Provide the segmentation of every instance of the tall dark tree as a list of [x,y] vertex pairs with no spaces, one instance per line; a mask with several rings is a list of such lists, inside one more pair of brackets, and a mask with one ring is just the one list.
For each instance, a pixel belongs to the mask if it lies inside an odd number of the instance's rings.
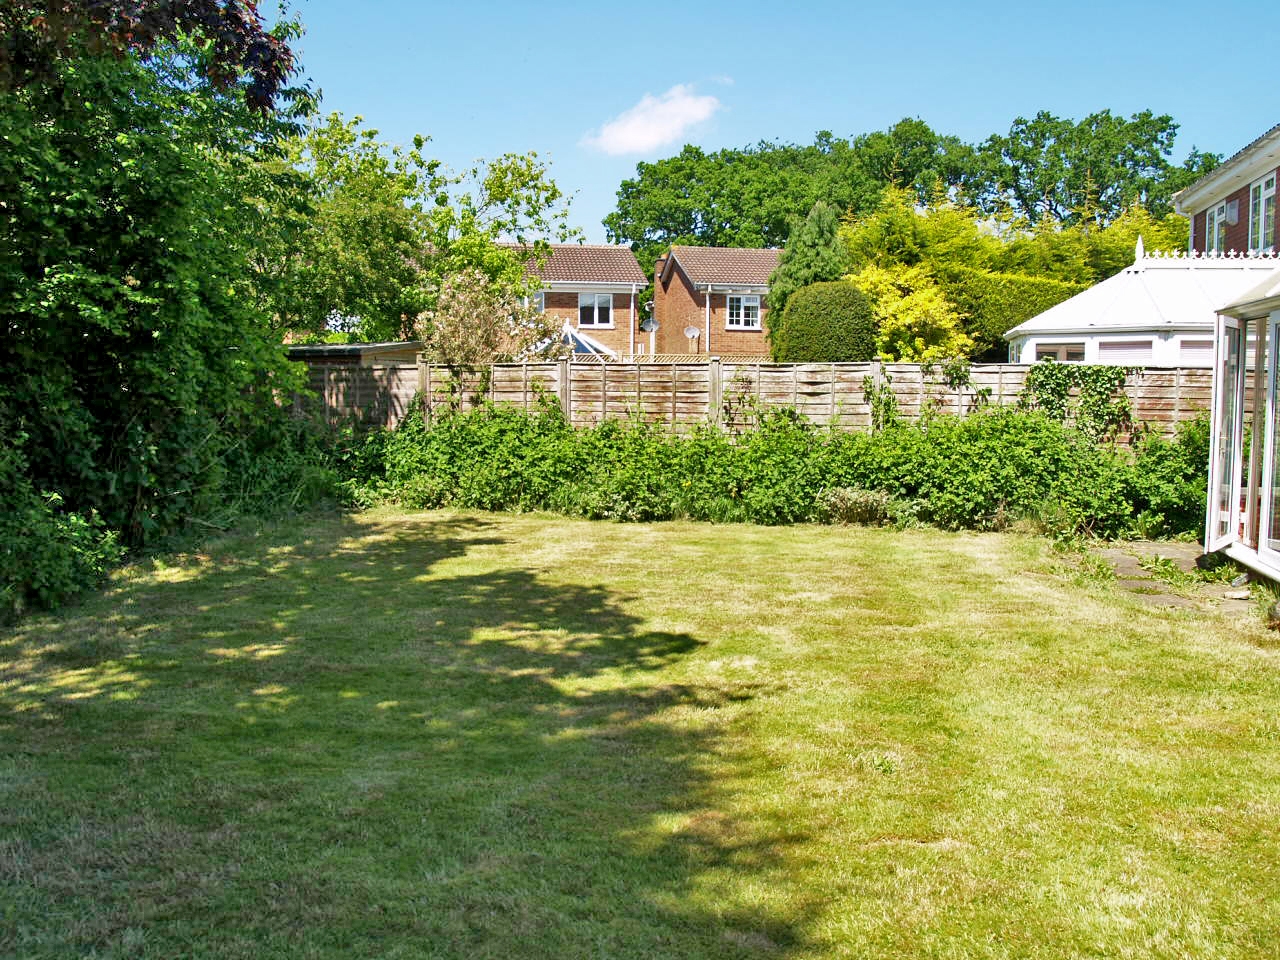
[[[286,89],[288,24],[267,35],[245,5],[226,4],[214,37],[184,14],[207,9],[199,4],[53,4],[51,20],[37,23],[30,4],[6,3],[6,76],[0,88],[0,197],[4,197],[0,234],[0,416],[7,427],[0,439],[0,609],[30,594],[48,600],[50,577],[65,583],[86,552],[84,532],[95,517],[136,545],[184,524],[193,516],[209,517],[251,482],[245,463],[261,443],[278,443],[284,416],[271,388],[289,389],[294,376],[255,301],[251,257],[268,228],[262,211],[278,190],[291,190],[289,175],[268,170],[281,138],[296,130],[291,112],[309,102],[305,91]],[[138,23],[101,17],[104,12],[140,11]]]
[[814,204],[805,220],[790,236],[769,281],[768,302],[771,316],[780,317],[791,295],[804,286],[822,281],[835,281],[845,273],[847,268],[847,252],[839,236],[837,213],[831,206],[820,201]]
[[293,56],[284,34],[267,29],[253,0],[15,0],[0,0],[0,87],[12,89],[34,83],[56,83],[61,65],[78,56],[146,54],[183,36],[200,38],[208,50],[199,60],[199,74],[223,90],[243,81],[243,94],[248,103],[261,111],[271,107],[293,69]]

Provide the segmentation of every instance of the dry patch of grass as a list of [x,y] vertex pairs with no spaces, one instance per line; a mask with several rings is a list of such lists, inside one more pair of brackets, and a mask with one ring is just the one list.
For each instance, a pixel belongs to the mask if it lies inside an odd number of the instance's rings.
[[1152,611],[1114,585],[1078,579],[1035,538],[922,531],[584,523],[557,517],[380,512],[283,528],[122,572],[104,594],[71,611],[0,632],[0,954],[27,957],[637,957],[1271,957],[1280,921],[1280,670],[1262,629],[1188,611]]

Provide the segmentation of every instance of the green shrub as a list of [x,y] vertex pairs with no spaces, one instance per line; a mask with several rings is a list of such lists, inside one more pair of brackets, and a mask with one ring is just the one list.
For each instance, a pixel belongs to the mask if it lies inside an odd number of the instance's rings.
[[116,531],[106,529],[95,512],[84,515],[65,510],[61,495],[36,492],[28,478],[27,462],[20,447],[13,441],[0,444],[0,500],[6,507],[0,514],[0,621],[12,620],[30,607],[49,609],[96,585],[122,554]]
[[846,433],[820,428],[788,409],[760,412],[755,425],[734,436],[707,423],[681,435],[639,420],[607,421],[592,428],[573,429],[554,405],[527,415],[510,408],[486,407],[445,417],[429,427],[413,416],[398,430],[368,443],[386,454],[382,470],[367,469],[366,494],[420,507],[450,505],[489,509],[548,509],[587,517],[639,522],[681,518],[783,525],[806,521],[930,523],[946,528],[998,529],[1015,520],[1030,519],[1057,533],[1120,536],[1133,531],[1135,514],[1159,512],[1162,533],[1196,530],[1200,521],[1196,503],[1182,496],[1203,483],[1195,475],[1200,434],[1191,430],[1174,442],[1147,441],[1136,458],[1093,441],[1089,436],[1041,412],[1009,408],[991,409],[962,418],[941,416],[920,424],[894,423],[875,433]]
[[811,283],[792,294],[780,316],[775,313],[769,314],[771,352],[774,360],[780,362],[864,362],[876,357],[876,327],[871,303],[857,287],[846,281]]
[[1165,536],[1198,532],[1204,523],[1207,497],[1207,476],[1210,453],[1210,423],[1207,414],[1193,421],[1180,425],[1175,437],[1169,440],[1153,435],[1146,438],[1138,445],[1135,469],[1135,483],[1140,509],[1138,520],[1144,533],[1149,536]]
[[974,342],[973,359],[985,362],[1003,362],[1008,354],[1008,346],[1002,334],[1014,327],[1082,291],[1084,286],[1048,278],[996,272],[968,267],[947,265],[936,270],[937,280],[949,302],[966,318],[965,331]]

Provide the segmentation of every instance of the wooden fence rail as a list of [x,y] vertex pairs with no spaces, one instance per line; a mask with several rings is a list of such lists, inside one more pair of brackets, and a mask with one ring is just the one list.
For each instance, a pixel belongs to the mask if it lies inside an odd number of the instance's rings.
[[[950,385],[943,370],[914,364],[850,363],[786,364],[712,361],[638,364],[557,362],[498,364],[460,373],[426,363],[361,366],[312,366],[309,381],[330,420],[353,416],[368,423],[395,425],[406,415],[415,394],[423,394],[428,417],[449,406],[467,409],[488,401],[529,410],[544,402],[556,402],[574,425],[591,425],[610,418],[637,417],[678,428],[708,421],[730,425],[746,420],[756,408],[791,407],[814,422],[852,430],[869,428],[872,418],[867,387],[892,395],[902,418],[915,421],[924,411],[965,414],[984,402],[994,405],[1014,405],[1023,392],[1029,366],[1008,364],[973,365],[966,386]],[[1209,410],[1212,370],[1194,368],[1144,368],[1129,374],[1125,387],[1137,421],[1167,436],[1181,423]]]

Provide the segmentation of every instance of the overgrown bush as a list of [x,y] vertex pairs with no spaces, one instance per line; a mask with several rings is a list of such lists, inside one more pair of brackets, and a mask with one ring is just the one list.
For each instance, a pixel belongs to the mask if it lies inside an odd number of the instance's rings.
[[864,362],[876,357],[876,324],[871,304],[863,293],[847,281],[812,283],[791,294],[784,310],[769,314],[771,354],[774,360],[780,362]]
[[681,435],[638,420],[608,421],[592,428],[573,429],[553,403],[530,414],[491,406],[447,416],[428,427],[415,415],[398,430],[367,441],[384,459],[368,458],[363,477],[350,476],[346,484],[358,503],[388,498],[411,506],[451,505],[487,509],[548,509],[585,517],[647,521],[677,518],[770,524],[805,522],[927,522],[946,528],[998,529],[1015,520],[1029,520],[1055,532],[1116,537],[1142,529],[1137,517],[1166,535],[1198,529],[1200,518],[1190,492],[1204,483],[1198,433],[1191,430],[1174,442],[1147,441],[1136,457],[1101,443],[1042,412],[1005,408],[988,410],[962,418],[941,415],[924,424],[894,423],[875,433],[847,433],[821,428],[787,409],[759,412],[755,425],[733,436],[707,423]]
[[1195,533],[1201,530],[1206,516],[1207,484],[1207,467],[1210,455],[1210,421],[1207,414],[1180,426],[1175,437],[1169,440],[1153,435],[1143,439],[1137,449],[1135,485],[1143,506],[1137,517],[1140,531],[1147,536],[1166,536]]
[[972,359],[982,362],[1004,362],[1009,346],[1002,335],[1007,331],[1083,290],[1085,286],[1044,277],[1028,276],[960,266],[949,265],[936,271],[937,280],[945,295],[965,319],[965,331],[973,341]]
[[116,533],[105,528],[96,513],[80,514],[66,510],[60,494],[36,491],[29,478],[26,459],[19,445],[22,435],[0,444],[0,501],[6,506],[0,513],[0,622],[10,620],[29,608],[51,608],[95,584],[121,555]]

